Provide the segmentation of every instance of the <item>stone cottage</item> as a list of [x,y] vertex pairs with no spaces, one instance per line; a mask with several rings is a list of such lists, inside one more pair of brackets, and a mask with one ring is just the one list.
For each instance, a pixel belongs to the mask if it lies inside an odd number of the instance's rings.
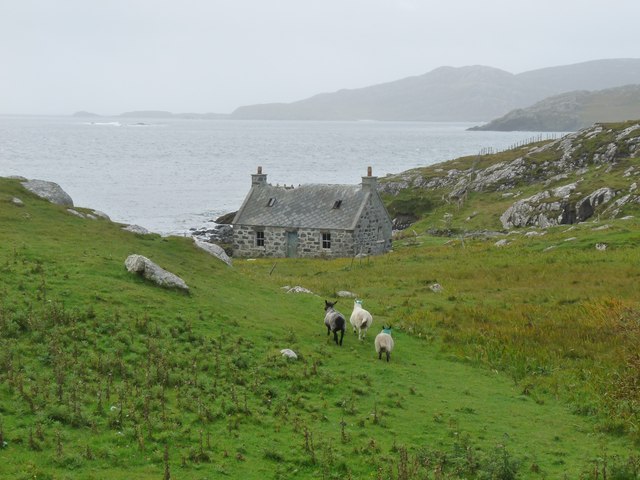
[[360,185],[340,185],[310,184],[298,186],[274,186],[267,183],[267,175],[262,173],[262,168],[258,167],[257,173],[252,175],[251,188],[233,221],[233,247],[234,257],[349,257],[361,254],[380,254],[391,250],[392,222],[377,191],[377,177],[371,176],[371,166]]

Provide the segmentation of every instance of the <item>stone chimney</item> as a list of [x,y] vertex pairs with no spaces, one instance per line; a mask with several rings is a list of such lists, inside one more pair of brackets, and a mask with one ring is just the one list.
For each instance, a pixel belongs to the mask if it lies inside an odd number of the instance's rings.
[[262,173],[262,167],[258,165],[257,172],[257,173],[251,175],[252,179],[252,187],[257,186],[263,186],[267,185],[267,175]]
[[366,191],[375,191],[377,188],[377,177],[372,176],[372,168],[370,165],[367,170],[367,176],[362,176],[362,189]]

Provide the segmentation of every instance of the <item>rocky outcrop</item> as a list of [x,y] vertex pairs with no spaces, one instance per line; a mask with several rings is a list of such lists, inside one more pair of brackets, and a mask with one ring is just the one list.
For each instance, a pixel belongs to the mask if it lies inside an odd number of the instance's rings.
[[231,225],[237,213],[237,211],[233,211],[235,212],[230,212],[226,214],[222,215],[217,218],[216,217],[215,223],[220,224]]
[[398,215],[392,219],[392,228],[394,231],[403,230],[407,228],[418,220],[418,217],[414,215]]
[[55,204],[69,207],[73,207],[74,205],[72,198],[56,183],[47,181],[31,179],[22,182],[22,186],[36,195]]
[[129,256],[125,261],[125,266],[129,272],[137,274],[161,287],[173,289],[177,289],[188,292],[189,288],[185,282],[181,278],[174,274],[163,269],[147,258],[141,255],[134,254]]
[[[525,154],[511,161],[497,162],[483,169],[472,165],[466,169],[451,168],[447,169],[445,165],[409,170],[396,175],[389,175],[380,181],[378,189],[382,193],[394,196],[403,190],[410,188],[429,190],[449,190],[449,196],[455,198],[467,191],[503,191],[512,188],[519,183],[542,183],[560,175],[566,178],[569,174],[578,172],[585,167],[615,164],[619,158],[628,157],[634,158],[640,156],[640,135],[631,135],[640,129],[640,123],[634,123],[618,134],[616,142],[606,142],[598,145],[597,137],[609,138],[612,132],[601,125],[577,132],[540,146],[532,145]],[[541,163],[535,160],[542,155],[552,158]],[[478,155],[478,162],[485,156]],[[595,148],[588,144],[596,144]]]
[[233,227],[228,224],[224,224],[214,223],[213,226],[196,229],[191,229],[191,236],[198,240],[205,242],[211,242],[225,244],[229,244],[233,243]]
[[500,218],[503,227],[508,229],[516,227],[538,226],[542,228],[560,223],[559,218],[561,214],[562,206],[560,202],[546,202],[550,197],[550,193],[546,190],[530,197],[516,201],[515,203],[504,212]]
[[609,187],[604,187],[593,192],[576,203],[577,220],[582,221],[591,217],[594,213],[597,207],[609,202],[615,195],[615,191]]
[[508,228],[534,226],[543,228],[561,224],[570,224],[584,221],[592,217],[599,206],[607,203],[617,194],[614,190],[607,187],[601,188],[573,203],[570,200],[570,195],[576,187],[575,183],[551,190],[546,190],[524,199],[518,200],[501,215],[500,220],[504,228]]
[[[540,191],[524,199],[518,199],[501,216],[500,220],[504,228],[531,226],[541,227],[585,221],[597,212],[613,217],[624,211],[624,205],[640,201],[636,177],[640,177],[640,168],[633,164],[625,168],[622,177],[630,179],[628,195],[616,195],[616,191],[604,185],[585,196],[577,192],[577,187],[586,176],[593,178],[593,172],[600,169],[603,175],[616,171],[621,161],[640,157],[640,122],[634,121],[616,125],[600,124],[543,144],[538,143],[518,148],[511,161],[507,152],[497,156],[480,154],[474,159],[460,159],[424,168],[415,169],[382,178],[379,184],[379,191],[388,196],[397,196],[405,190],[417,190],[414,195],[403,195],[397,205],[419,205],[422,198],[433,206],[450,205],[459,211],[473,193],[501,192],[501,197],[517,199],[523,190],[530,190],[530,185],[540,185]],[[414,213],[408,209],[394,211],[395,200],[390,200],[388,204],[391,215],[401,214],[408,216]],[[568,182],[561,186],[554,187],[563,181]],[[406,228],[405,221],[400,225]]]
[[225,263],[230,266],[232,266],[232,261],[230,257],[226,253],[224,249],[218,245],[212,243],[206,242],[196,239],[194,239],[194,243],[199,249],[203,250],[224,262]]
[[520,157],[510,162],[500,162],[483,169],[471,168],[464,170],[453,169],[446,171],[442,169],[435,169],[432,176],[424,177],[419,170],[411,170],[398,175],[388,177],[379,184],[379,191],[391,195],[396,195],[402,190],[408,188],[418,188],[428,190],[438,190],[443,189],[450,190],[447,196],[452,199],[459,198],[472,191],[502,191],[512,188],[519,182],[532,177],[532,167],[524,158]]

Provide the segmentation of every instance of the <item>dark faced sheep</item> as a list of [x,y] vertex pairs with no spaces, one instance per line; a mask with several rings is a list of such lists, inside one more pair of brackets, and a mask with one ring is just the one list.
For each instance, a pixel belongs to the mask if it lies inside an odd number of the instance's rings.
[[[324,323],[327,327],[328,331],[327,335],[333,332],[336,345],[342,346],[343,339],[346,328],[346,321],[344,317],[341,313],[334,309],[334,305],[338,302],[329,302],[325,300],[325,314]],[[337,334],[339,330],[341,333],[339,341]]]

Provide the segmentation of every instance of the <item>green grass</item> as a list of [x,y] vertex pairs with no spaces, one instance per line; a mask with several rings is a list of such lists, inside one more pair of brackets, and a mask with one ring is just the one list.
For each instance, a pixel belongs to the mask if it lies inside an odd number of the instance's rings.
[[[394,253],[364,260],[237,260],[232,268],[194,248],[189,239],[127,233],[111,222],[80,219],[23,191],[17,182],[0,178],[0,445],[0,477],[17,479],[162,478],[167,467],[172,478],[564,478],[601,478],[603,472],[636,472],[616,478],[637,478],[637,392],[632,364],[637,347],[637,223],[620,222],[607,231],[595,232],[584,225],[577,233],[558,229],[535,239],[516,237],[510,246],[499,250],[490,242],[453,240],[427,236],[420,232],[397,242]],[[341,349],[329,340],[322,323],[324,298],[332,298],[339,289],[357,292],[374,316],[374,327],[362,344],[349,331]],[[131,253],[142,254],[183,278],[191,288],[190,294],[160,289],[126,272],[123,261]],[[372,339],[384,323],[393,325],[396,347],[390,363],[376,360]],[[280,287],[300,284],[318,295],[286,294]],[[297,362],[280,357],[280,348],[292,348],[302,357]],[[609,251],[596,253],[593,242],[609,242]],[[348,316],[352,302],[343,298],[337,305]],[[18,195],[27,205],[19,208],[8,201]],[[438,281],[444,292],[435,294],[429,287]],[[569,235],[579,236],[578,242],[562,242]]]

